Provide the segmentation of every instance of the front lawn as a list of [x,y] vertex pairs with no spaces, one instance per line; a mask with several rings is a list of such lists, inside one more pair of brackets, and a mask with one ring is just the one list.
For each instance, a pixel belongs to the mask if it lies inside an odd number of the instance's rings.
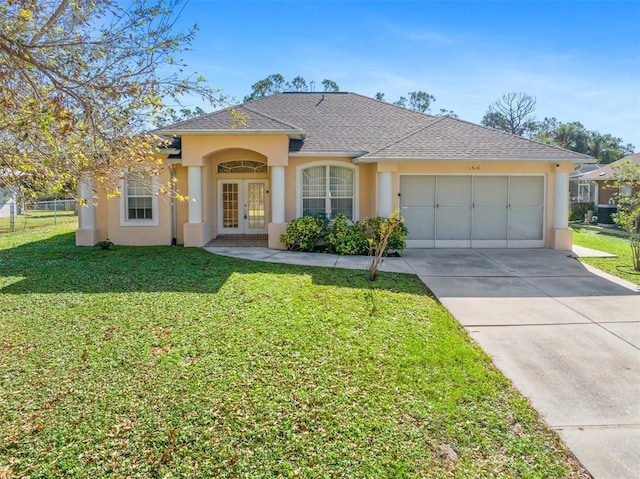
[[58,226],[29,233],[0,234],[0,477],[210,477],[249,478],[272,477],[324,478],[455,477],[588,477],[553,432],[549,431],[526,400],[518,394],[453,319],[414,276],[384,273],[374,285],[366,280],[366,272],[259,263],[216,256],[199,249],[175,247],[116,247],[113,251],[74,247],[70,227]]
[[578,258],[583,262],[638,285],[640,285],[640,273],[633,270],[633,261],[631,248],[629,242],[626,238],[612,234],[607,234],[606,232],[574,227],[573,243],[577,245],[602,251],[617,255],[615,258]]

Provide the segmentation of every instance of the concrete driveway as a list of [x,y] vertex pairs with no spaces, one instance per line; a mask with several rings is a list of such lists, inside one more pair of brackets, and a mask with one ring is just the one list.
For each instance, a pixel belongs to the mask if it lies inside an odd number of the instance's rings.
[[637,287],[607,275],[597,274],[566,254],[544,249],[520,250],[419,250],[405,250],[403,257],[421,279],[465,328],[469,334],[493,359],[496,365],[532,403],[595,478],[640,478],[640,294]]
[[[584,265],[566,253],[543,249],[410,249],[403,252],[401,258],[385,258],[381,270],[417,274],[481,347],[492,357],[495,364],[531,402],[582,463],[596,479],[619,479],[640,478],[640,291],[638,287]],[[213,253],[260,261],[367,270],[369,258],[268,250],[264,248],[205,248]]]

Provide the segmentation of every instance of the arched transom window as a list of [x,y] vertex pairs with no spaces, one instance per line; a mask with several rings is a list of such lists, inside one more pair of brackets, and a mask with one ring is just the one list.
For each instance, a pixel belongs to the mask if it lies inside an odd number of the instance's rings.
[[334,218],[337,214],[342,213],[350,219],[355,219],[356,214],[355,209],[356,171],[353,167],[328,164],[307,167],[300,170],[301,202],[301,216],[314,215],[325,212],[329,218]]
[[253,160],[233,160],[224,162],[218,164],[217,173],[267,173],[267,163]]

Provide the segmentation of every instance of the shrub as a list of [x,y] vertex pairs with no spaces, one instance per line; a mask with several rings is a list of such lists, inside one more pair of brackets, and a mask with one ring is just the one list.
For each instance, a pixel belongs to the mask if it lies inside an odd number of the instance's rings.
[[336,253],[342,255],[362,255],[367,254],[369,245],[368,241],[365,235],[363,226],[357,222],[350,224],[348,218],[343,214],[337,214],[333,221],[327,237],[327,243],[329,252]]
[[399,214],[399,209],[396,209],[389,218],[376,217],[376,218],[365,219],[365,224],[368,231],[369,253],[371,260],[369,267],[369,281],[377,279],[379,268],[383,261],[383,257],[391,246],[397,246],[393,249],[403,250],[406,246],[405,239],[407,232],[403,219]]
[[388,230],[391,221],[397,222],[391,230],[385,247],[381,254],[386,255],[389,249],[397,251],[403,251],[406,247],[405,239],[408,231],[403,222],[392,215],[392,218],[377,217],[367,218],[363,219],[363,224],[366,237],[370,238],[376,245],[380,244],[382,234]]
[[592,209],[592,205],[588,203],[578,203],[573,206],[569,213],[569,221],[582,221],[585,217],[590,209]]
[[284,234],[281,235],[280,240],[289,250],[313,251],[317,244],[326,236],[328,228],[328,220],[325,214],[316,216],[306,216],[295,219],[288,224]]
[[107,239],[97,243],[97,245],[100,249],[105,250],[109,250],[115,245],[108,239]]

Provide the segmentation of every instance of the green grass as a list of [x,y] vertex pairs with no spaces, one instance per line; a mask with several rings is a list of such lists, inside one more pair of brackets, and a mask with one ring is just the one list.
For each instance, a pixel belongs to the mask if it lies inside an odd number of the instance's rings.
[[636,284],[640,286],[640,273],[633,270],[633,261],[631,248],[627,239],[621,236],[583,228],[573,227],[573,243],[577,245],[602,251],[617,255],[615,258],[580,258],[580,261],[593,266],[609,273]]
[[[70,227],[77,225],[78,218],[74,211],[41,211],[29,210],[15,216],[15,232],[34,230],[39,230],[48,226],[63,225]],[[10,218],[8,217],[0,217],[0,234],[6,233],[10,231]]]
[[[384,273],[376,283],[368,283],[365,272],[269,264],[220,257],[198,249],[159,247],[76,248],[68,225],[0,236],[0,477],[145,477],[300,478],[519,477],[536,478],[585,477],[577,463],[528,403],[493,366],[489,358],[469,340],[464,331],[414,276]],[[458,454],[454,461],[443,457],[442,450],[452,446]]]

